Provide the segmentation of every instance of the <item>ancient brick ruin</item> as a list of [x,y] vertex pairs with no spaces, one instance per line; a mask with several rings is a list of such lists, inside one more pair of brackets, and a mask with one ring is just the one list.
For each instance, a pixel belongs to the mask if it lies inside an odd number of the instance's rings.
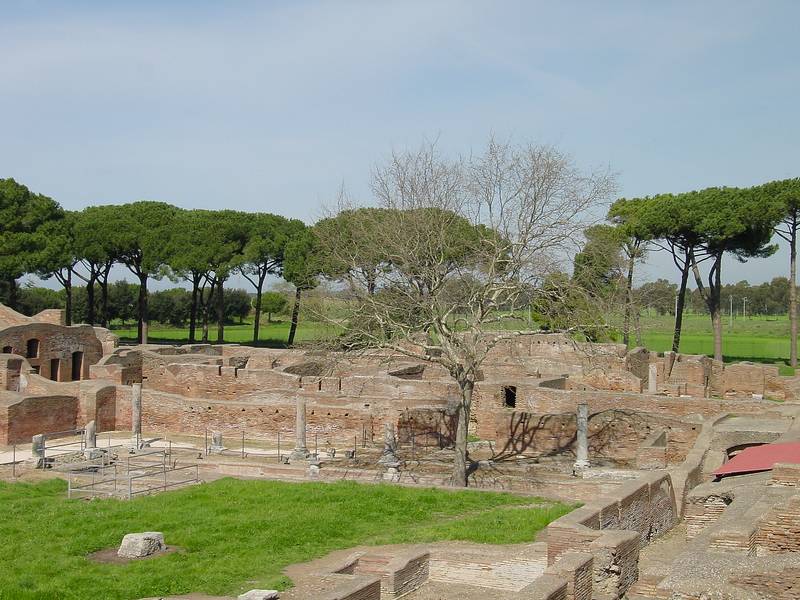
[[[798,439],[795,424],[797,379],[779,376],[777,367],[746,363],[725,365],[706,357],[633,350],[614,344],[581,344],[559,335],[531,334],[497,346],[484,365],[472,405],[470,454],[476,464],[469,483],[476,487],[519,491],[584,504],[548,526],[545,543],[535,547],[515,572],[516,582],[502,589],[525,598],[700,598],[710,569],[721,597],[794,597],[789,590],[800,585],[798,464],[779,465],[770,472],[711,481],[712,471],[740,449],[751,445]],[[86,325],[64,327],[56,310],[27,319],[0,305],[0,446],[29,445],[34,435],[84,429],[90,422],[99,434],[121,432],[147,438],[204,440],[204,468],[222,474],[262,477],[377,480],[434,485],[448,482],[458,387],[439,366],[376,350],[356,356],[313,351],[264,349],[233,345],[119,346],[110,331]],[[484,574],[495,568],[487,555],[455,559],[433,547],[399,555],[353,560],[350,571],[335,561],[320,566],[336,598],[387,598],[398,588],[414,599],[413,587],[444,582],[455,573],[468,581],[471,567]],[[273,452],[274,459],[248,459],[244,440]],[[588,406],[585,441],[577,415]],[[241,439],[241,454],[224,450]]]

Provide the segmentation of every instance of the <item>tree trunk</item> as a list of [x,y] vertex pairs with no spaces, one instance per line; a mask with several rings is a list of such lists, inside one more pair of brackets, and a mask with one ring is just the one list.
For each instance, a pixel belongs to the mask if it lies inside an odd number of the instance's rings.
[[676,306],[675,323],[672,346],[672,351],[676,353],[679,352],[680,341],[682,325],[682,319],[685,306],[686,293],[690,267],[689,252],[687,251],[684,257],[684,261],[681,273],[681,279],[677,302]]
[[189,338],[189,343],[195,343],[198,300],[199,276],[193,274],[192,279],[192,297],[190,309]]
[[218,323],[217,338],[217,343],[223,343],[224,341],[224,279],[220,278],[217,289],[216,306],[216,310]]
[[709,291],[709,296],[711,300],[709,307],[712,313],[712,319],[714,330],[714,359],[722,362],[723,358],[722,333],[723,329],[722,324],[721,299],[721,264],[722,256],[720,255],[716,260],[714,265],[715,271],[712,287]]
[[[215,279],[212,279],[210,284],[208,297],[203,299],[202,307],[203,311],[202,332],[202,342],[207,344],[209,333],[209,325],[210,307],[214,298],[215,286]],[[204,295],[204,291],[201,290],[201,295]]]
[[474,382],[467,379],[458,382],[461,389],[461,402],[458,408],[452,479],[451,483],[453,486],[464,487],[468,486],[467,462],[467,450],[469,423]]
[[796,368],[798,360],[798,342],[797,344],[798,330],[797,299],[796,274],[796,267],[797,255],[796,251],[797,233],[797,217],[795,213],[792,224],[790,235],[790,271],[789,304],[790,328],[790,365]]
[[96,278],[96,272],[91,268],[87,285],[87,320],[90,325],[94,325],[96,320],[95,307],[95,291],[94,286]]
[[630,339],[630,327],[633,299],[633,280],[636,251],[634,246],[630,254],[628,266],[626,289],[626,299],[624,319],[623,330],[623,342],[628,348]]
[[63,282],[65,293],[65,325],[69,326],[72,325],[72,272],[70,268]]
[[139,287],[138,304],[138,340],[140,344],[148,344],[148,330],[149,326],[148,321],[148,309],[147,286],[148,275],[144,274],[139,276],[140,283]]
[[8,289],[8,307],[16,311],[18,307],[18,302],[17,285],[16,278],[12,276],[7,279]]
[[643,338],[640,323],[640,315],[638,309],[634,314],[634,327],[636,335],[637,346],[644,347]]
[[702,279],[694,256],[692,256],[691,265],[696,282],[701,296],[705,302],[709,311],[711,318],[714,337],[714,360],[723,361],[722,344],[722,319],[720,299],[721,289],[721,277],[722,253],[718,252],[714,257],[714,261],[709,271],[708,280],[708,289],[703,284]]
[[295,293],[295,299],[291,317],[291,322],[287,345],[292,346],[294,342],[298,322],[301,294],[301,288],[297,286]]
[[[253,344],[258,346],[259,339],[260,319],[262,300],[262,285],[257,288],[256,294],[255,309],[253,331]],[[268,316],[268,322],[272,321],[271,320],[269,314]]]
[[104,270],[102,277],[100,278],[101,294],[101,325],[104,327],[108,327],[108,278],[111,266],[109,265]]

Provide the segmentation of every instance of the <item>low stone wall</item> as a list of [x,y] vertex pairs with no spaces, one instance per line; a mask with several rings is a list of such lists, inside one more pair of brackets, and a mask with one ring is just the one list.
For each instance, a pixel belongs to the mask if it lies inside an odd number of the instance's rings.
[[565,554],[553,565],[547,569],[546,573],[566,581],[566,593],[565,597],[569,600],[592,600],[593,594],[593,574],[594,556],[589,553],[570,552]]
[[773,507],[757,525],[755,533],[755,539],[756,553],[760,555],[785,552],[800,552],[800,494],[790,498],[785,502]]
[[4,445],[26,443],[30,443],[32,436],[42,433],[70,430],[78,427],[78,401],[76,397],[48,395],[44,396],[26,396],[18,393],[5,391],[0,393],[0,444]]
[[323,595],[319,600],[381,600],[381,579],[358,577],[349,577],[350,581],[344,582],[338,586],[336,590]]

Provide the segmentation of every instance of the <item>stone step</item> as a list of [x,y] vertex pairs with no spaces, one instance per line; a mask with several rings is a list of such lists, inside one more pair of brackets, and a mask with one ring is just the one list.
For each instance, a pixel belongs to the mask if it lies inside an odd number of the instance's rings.
[[519,591],[529,585],[545,571],[547,565],[546,556],[538,559],[508,559],[500,560],[467,558],[431,559],[430,564],[430,580],[448,583],[458,583],[478,587],[489,588],[506,591]]

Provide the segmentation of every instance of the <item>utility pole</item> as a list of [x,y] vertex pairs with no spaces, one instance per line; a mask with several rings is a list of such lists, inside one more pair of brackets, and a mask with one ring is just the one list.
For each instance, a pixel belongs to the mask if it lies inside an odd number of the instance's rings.
[[743,297],[743,317],[747,318],[745,317],[747,316],[746,309],[747,297]]
[[733,297],[731,294],[730,299],[729,320],[729,328],[732,329],[733,327]]

